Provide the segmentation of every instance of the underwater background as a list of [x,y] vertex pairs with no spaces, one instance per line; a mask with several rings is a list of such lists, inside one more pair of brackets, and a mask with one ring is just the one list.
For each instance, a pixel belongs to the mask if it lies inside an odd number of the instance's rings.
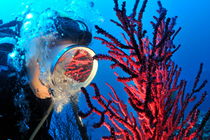
[[[178,16],[176,28],[182,27],[181,31],[175,39],[176,44],[181,44],[181,48],[173,55],[172,59],[182,68],[181,79],[184,79],[188,81],[188,87],[191,87],[194,79],[199,68],[199,64],[203,61],[204,65],[202,76],[202,80],[206,79],[210,81],[210,10],[209,8],[210,2],[209,0],[199,0],[201,1],[193,0],[161,0],[162,4],[168,11],[167,17],[171,17]],[[114,4],[112,0],[95,0],[91,1],[87,0],[30,0],[9,0],[11,1],[0,0],[0,18],[5,22],[12,20],[21,14],[27,7],[42,11],[43,9],[50,8],[57,10],[64,10],[64,8],[72,8],[78,16],[89,22],[89,24],[94,36],[97,36],[94,29],[94,24],[98,24],[103,28],[118,37],[121,31],[108,20],[112,19],[116,19],[113,9]],[[112,73],[117,70],[110,69],[109,66],[110,62],[104,61],[99,61],[99,66],[98,71],[93,81],[95,83],[97,83],[102,94],[107,94],[111,90],[104,84],[107,82],[114,87],[120,97],[126,101],[126,95],[123,90],[123,85],[116,81],[116,76]],[[157,15],[156,10],[158,9],[156,0],[149,0],[143,20],[143,27],[148,31],[148,35],[152,35],[152,27],[150,23],[153,19],[153,15]],[[88,132],[92,139],[96,140],[101,138],[101,136],[108,135],[106,128],[94,129],[90,125],[99,119],[94,115],[85,119],[85,123],[88,127]],[[54,117],[60,117],[64,124],[68,124],[72,119],[65,119],[67,114],[71,117],[71,108],[67,106],[60,114],[55,113]],[[90,47],[97,53],[107,54],[107,49],[98,41],[94,40]],[[210,106],[210,95],[207,95],[206,101],[201,106],[201,111],[206,112]],[[86,110],[86,103],[84,97],[81,97],[79,101],[79,105],[82,110]],[[134,0],[127,0],[128,11],[132,9]],[[81,139],[78,135],[75,128],[70,128],[75,134],[73,139]],[[210,92],[210,82],[205,88],[209,94]],[[57,125],[52,125],[52,131],[53,129]],[[64,132],[66,134],[66,136],[68,132]],[[60,139],[59,137],[54,139]]]

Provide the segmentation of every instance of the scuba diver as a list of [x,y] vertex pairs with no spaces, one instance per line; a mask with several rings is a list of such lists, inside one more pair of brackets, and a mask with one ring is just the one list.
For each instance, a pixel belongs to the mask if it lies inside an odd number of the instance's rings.
[[[72,51],[71,48],[81,48],[90,44],[92,39],[92,35],[85,23],[79,20],[75,20],[62,15],[54,10],[54,15],[50,17],[53,25],[56,31],[52,30],[47,31],[47,33],[29,39],[24,43],[27,48],[15,49],[18,41],[22,36],[22,28],[24,28],[24,21],[15,20],[4,24],[0,19],[0,140],[9,139],[29,139],[34,132],[40,122],[46,114],[47,110],[49,114],[47,118],[34,135],[32,139],[45,140],[52,139],[48,132],[52,114],[52,110],[49,110],[54,98],[57,97],[53,91],[52,85],[55,85],[57,79],[49,83],[43,76],[42,67],[44,66],[48,67],[51,74],[59,68],[57,64],[61,62],[65,62],[65,76],[73,79],[78,82],[83,82],[87,80],[90,75],[93,62],[84,63],[84,60],[91,59],[87,57],[85,49],[81,51],[76,50]],[[14,49],[18,52],[19,56],[16,59],[20,65],[18,67],[23,67],[18,71],[13,65]],[[67,58],[71,55],[68,54],[69,50],[74,53],[71,57],[71,59],[63,61],[63,58]],[[50,66],[48,59],[53,59],[53,61],[50,60]]]

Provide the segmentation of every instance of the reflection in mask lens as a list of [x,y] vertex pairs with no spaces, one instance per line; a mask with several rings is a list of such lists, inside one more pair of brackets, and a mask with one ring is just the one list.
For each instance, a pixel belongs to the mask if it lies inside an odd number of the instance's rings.
[[[73,57],[71,54],[67,53],[60,59],[58,63],[64,63],[64,68],[65,70],[64,75],[65,75],[70,78],[78,82],[83,82],[87,80],[87,79],[90,75],[91,71],[93,67],[93,59],[89,53],[85,50],[79,49],[77,50],[75,50],[71,53],[73,53]],[[57,66],[56,68],[58,68]]]

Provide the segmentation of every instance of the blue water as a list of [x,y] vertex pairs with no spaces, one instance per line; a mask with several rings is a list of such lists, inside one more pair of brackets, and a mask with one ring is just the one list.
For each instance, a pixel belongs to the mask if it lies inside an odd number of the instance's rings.
[[[176,43],[182,45],[178,52],[176,52],[172,59],[182,68],[181,78],[187,80],[189,86],[192,86],[193,80],[198,70],[200,62],[203,62],[204,64],[202,79],[207,79],[209,82],[205,89],[210,93],[210,31],[210,8],[209,10],[210,0],[203,0],[199,1],[195,0],[166,0],[168,1],[163,0],[162,3],[164,7],[168,10],[168,17],[178,16],[177,24],[176,27],[183,27],[176,39]],[[120,96],[125,98],[124,92],[122,88],[122,85],[115,81],[116,78],[112,72],[116,70],[109,70],[109,62],[105,61],[99,61],[99,67],[98,72],[93,82],[98,83],[99,87],[103,94],[106,94],[111,91],[105,86],[105,82],[107,82],[115,87]],[[117,36],[121,31],[117,27],[115,28],[112,23],[110,23],[109,19],[116,19],[115,14],[113,10],[113,1],[111,0],[101,1],[103,0],[96,0],[94,3],[94,8],[99,10],[100,14],[103,18],[104,22],[99,22],[100,26]],[[0,19],[7,21],[14,19],[21,10],[21,4],[20,0],[12,0],[8,1],[0,0]],[[143,27],[148,31],[148,35],[152,35],[152,27],[150,23],[153,15],[157,15],[156,11],[157,7],[156,1],[150,0],[146,9],[143,21]],[[90,127],[88,127],[93,139],[99,139],[103,135],[107,133],[105,127],[98,130],[95,130]],[[96,53],[107,53],[105,46],[101,45],[99,41],[95,41],[91,47]],[[48,4],[52,6],[51,8],[57,8],[57,1],[50,0],[52,1],[45,0],[39,7],[47,7]],[[210,106],[210,95],[208,95],[205,102],[201,106],[202,111],[207,111]],[[85,108],[84,98],[81,96],[80,107]],[[128,9],[132,7],[134,0],[128,0]],[[87,20],[95,17],[87,16]],[[95,116],[92,121],[96,120],[97,116]]]

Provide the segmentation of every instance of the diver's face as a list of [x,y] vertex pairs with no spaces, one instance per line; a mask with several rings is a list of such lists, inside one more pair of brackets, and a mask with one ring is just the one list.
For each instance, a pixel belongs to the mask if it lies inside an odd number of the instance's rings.
[[[50,39],[48,38],[43,38],[43,37],[39,39],[36,38],[33,45],[36,45],[32,47],[39,48],[38,51],[37,52],[39,57],[32,57],[27,67],[28,74],[30,85],[34,93],[38,98],[43,99],[50,98],[51,96],[49,92],[49,87],[46,83],[45,86],[40,80],[40,71],[41,67],[39,63],[46,64],[47,67],[49,62],[49,61],[53,61],[50,59],[53,59],[59,51],[68,46],[72,44],[72,42],[67,40],[59,41],[56,42],[55,40],[50,42]],[[42,48],[39,47],[44,47]],[[47,59],[42,59],[45,58]],[[38,62],[41,61],[43,62]],[[43,46],[44,45],[46,46]]]
[[30,86],[34,93],[38,98],[43,99],[50,98],[51,96],[49,92],[48,91],[48,87],[43,85],[40,81],[39,77],[40,73],[40,69],[39,65],[36,60],[31,60],[30,64],[29,64],[27,69],[29,78]]

